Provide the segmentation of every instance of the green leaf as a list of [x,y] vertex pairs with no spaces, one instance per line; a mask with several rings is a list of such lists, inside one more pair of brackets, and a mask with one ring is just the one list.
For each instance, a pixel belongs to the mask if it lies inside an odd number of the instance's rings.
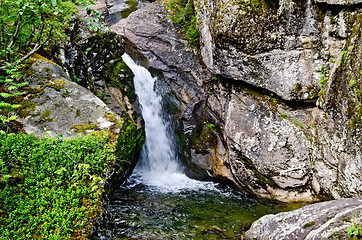
[[18,88],[15,86],[9,86],[8,90],[10,91],[15,90]]
[[14,95],[7,93],[2,93],[4,92],[0,93],[0,96],[4,98],[7,98],[12,96]]
[[0,102],[0,108],[10,108],[11,106],[11,104],[4,102]]
[[15,109],[19,108],[22,106],[19,104],[14,104],[10,106],[12,107],[10,108]]
[[52,6],[55,7],[57,6],[57,1],[55,0],[51,0]]
[[11,121],[15,120],[19,117],[15,115],[12,116],[7,119],[10,121]]

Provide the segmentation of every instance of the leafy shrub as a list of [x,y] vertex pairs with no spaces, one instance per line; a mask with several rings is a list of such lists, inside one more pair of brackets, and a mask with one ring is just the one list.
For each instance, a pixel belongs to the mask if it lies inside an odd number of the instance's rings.
[[0,146],[2,162],[0,176],[0,239],[57,239],[84,238],[89,233],[89,229],[99,215],[101,207],[101,196],[104,191],[102,185],[104,180],[107,167],[115,161],[114,148],[115,143],[110,140],[110,135],[106,132],[96,132],[85,136],[80,136],[69,139],[45,137],[38,139],[33,135],[18,134],[0,135]]
[[196,24],[196,14],[195,12],[193,0],[169,0],[168,5],[169,16],[172,21],[181,25],[182,27],[182,31],[190,42],[192,46],[196,47],[200,45],[199,40],[199,33]]

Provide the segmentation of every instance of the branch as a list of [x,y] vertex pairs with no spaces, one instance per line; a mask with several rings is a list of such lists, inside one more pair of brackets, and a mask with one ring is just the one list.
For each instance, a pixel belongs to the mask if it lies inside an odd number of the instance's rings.
[[67,152],[66,152],[54,141],[55,144],[60,148],[62,152],[66,154],[67,157],[71,160],[77,165],[79,165],[79,163],[70,157]]
[[31,43],[35,35],[35,26],[33,23],[32,26],[31,34],[28,39],[25,45],[25,49],[29,46],[30,46]]
[[18,20],[15,32],[13,35],[12,41],[11,41],[7,47],[7,49],[9,49],[13,46],[18,35],[20,29],[21,19],[21,14],[19,17],[19,20]]
[[[49,35],[41,44],[37,43],[31,51],[20,59],[18,60],[9,65],[15,65],[20,63],[28,59],[29,58],[41,48],[50,40],[51,36],[52,28],[49,33]],[[0,67],[0,70],[3,70],[7,68],[7,65],[5,65]]]

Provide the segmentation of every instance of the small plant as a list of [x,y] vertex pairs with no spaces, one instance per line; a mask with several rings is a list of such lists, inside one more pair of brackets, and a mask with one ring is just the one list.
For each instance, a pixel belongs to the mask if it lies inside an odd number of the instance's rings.
[[215,124],[211,123],[210,123],[207,121],[203,121],[204,125],[208,127],[208,128],[212,130],[216,128]]
[[304,125],[294,120],[294,121],[291,122],[300,128],[303,129],[304,127]]
[[71,75],[70,77],[72,81],[78,83],[78,85],[81,81],[81,79],[80,79],[76,76],[75,75]]
[[97,97],[101,99],[101,100],[105,100],[104,99],[106,96],[107,95],[105,91],[100,92],[102,93],[97,94]]
[[353,218],[352,223],[353,225],[347,229],[347,231],[348,235],[354,239],[361,239],[362,237],[362,226],[360,222],[356,220],[358,217],[358,213],[356,212],[354,212],[354,220]]
[[199,42],[199,33],[196,24],[196,18],[193,0],[169,0],[168,2],[168,6],[167,6],[169,14],[168,15],[171,20],[176,23],[181,25],[182,29],[182,31],[186,36],[190,43],[193,47],[198,47],[200,43]]
[[319,74],[319,79],[318,79],[320,83],[321,86],[320,95],[322,95],[324,94],[328,79],[328,76],[330,71],[326,66],[325,68],[322,64],[320,67],[320,68],[317,69],[317,71]]

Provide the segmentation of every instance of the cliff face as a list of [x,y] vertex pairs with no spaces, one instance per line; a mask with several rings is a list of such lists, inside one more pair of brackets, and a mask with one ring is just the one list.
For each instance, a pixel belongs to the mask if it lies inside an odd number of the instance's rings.
[[[322,196],[337,198],[361,195],[361,148],[359,143],[361,139],[361,51],[360,46],[361,38],[360,27],[362,14],[358,6],[342,7],[358,3],[340,1],[324,4],[314,3],[310,1],[286,1],[196,1],[197,14],[202,43],[201,51],[203,60],[210,70],[220,78],[228,79],[226,90],[219,83],[211,87],[216,90],[208,98],[207,105],[224,128],[223,134],[229,150],[229,162],[234,176],[239,183],[258,195],[287,201],[294,200],[312,200]],[[254,92],[263,93],[270,97],[258,94]]]
[[362,195],[361,132],[361,26],[361,11],[358,5],[339,1],[333,5],[308,1],[199,1],[195,2],[201,39],[201,63],[188,47],[167,17],[167,13],[160,4],[151,4],[145,8],[137,11],[113,26],[114,31],[124,37],[131,49],[144,57],[143,62],[156,73],[160,74],[175,94],[175,102],[179,110],[175,116],[175,120],[184,152],[184,158],[189,167],[200,176],[227,180],[259,196],[286,201],[314,201],[319,199],[358,196]]

